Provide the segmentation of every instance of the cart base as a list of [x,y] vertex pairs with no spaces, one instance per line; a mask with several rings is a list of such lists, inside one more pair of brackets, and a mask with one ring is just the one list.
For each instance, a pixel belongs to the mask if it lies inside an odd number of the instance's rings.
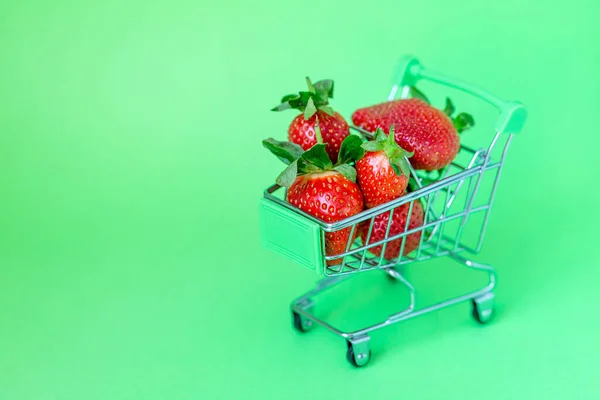
[[402,274],[392,267],[383,269],[390,277],[402,283],[410,290],[410,305],[405,309],[388,317],[385,321],[351,332],[344,332],[334,327],[325,321],[316,317],[312,311],[314,305],[312,297],[351,277],[351,275],[330,277],[319,282],[315,288],[292,302],[291,306],[294,328],[301,332],[306,332],[316,324],[321,325],[333,333],[345,339],[347,343],[347,359],[354,367],[362,367],[368,364],[371,358],[371,351],[369,346],[370,338],[369,333],[381,328],[469,300],[472,305],[472,316],[478,323],[485,324],[491,321],[494,316],[494,290],[496,278],[495,271],[491,266],[472,261],[455,254],[449,254],[450,258],[472,269],[489,274],[489,282],[486,286],[480,289],[424,308],[416,309],[415,289],[409,281],[404,278]]

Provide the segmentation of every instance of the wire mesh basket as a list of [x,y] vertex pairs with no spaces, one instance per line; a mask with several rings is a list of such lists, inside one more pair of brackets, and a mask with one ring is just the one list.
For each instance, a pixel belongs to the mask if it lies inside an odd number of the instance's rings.
[[[429,173],[410,169],[417,185],[415,190],[395,200],[334,223],[323,222],[299,210],[285,201],[285,189],[275,184],[266,190],[260,205],[261,238],[263,245],[327,277],[318,287],[292,303],[294,326],[303,332],[315,321],[348,340],[348,359],[355,366],[365,365],[371,357],[368,348],[368,332],[386,325],[469,299],[473,301],[474,316],[480,323],[490,320],[493,309],[493,293],[495,274],[491,267],[468,260],[462,253],[476,254],[481,250],[496,190],[509,146],[514,134],[520,132],[526,119],[526,110],[519,102],[505,101],[479,88],[425,68],[415,58],[405,57],[401,61],[388,100],[408,97],[410,87],[423,80],[459,90],[488,103],[499,111],[488,147],[474,148],[462,144],[458,155],[452,163],[441,172]],[[411,305],[379,324],[354,332],[342,332],[315,317],[310,311],[312,307],[312,296],[336,283],[346,276],[376,269],[383,270],[406,285],[411,290]],[[415,289],[401,274],[398,267],[443,256],[447,256],[470,267],[489,273],[489,284],[481,289],[420,310],[416,308]],[[342,254],[327,255],[325,251],[325,237],[341,231],[349,238]],[[410,216],[417,212],[422,215],[422,223],[412,224],[412,218],[405,217],[404,227],[392,229],[395,212]],[[376,227],[385,233],[379,232],[377,240],[372,240],[376,218],[388,222]],[[373,134],[357,127],[351,127],[367,138]]]

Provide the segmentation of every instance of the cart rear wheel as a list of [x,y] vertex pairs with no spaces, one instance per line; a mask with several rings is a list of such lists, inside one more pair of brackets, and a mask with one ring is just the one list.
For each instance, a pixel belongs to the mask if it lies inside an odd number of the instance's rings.
[[492,321],[495,315],[495,308],[492,295],[483,299],[472,299],[472,316],[478,323],[482,324],[486,324]]
[[312,321],[306,318],[298,313],[294,311],[292,311],[293,323],[294,328],[298,331],[303,333],[308,331],[312,325]]
[[356,353],[354,347],[350,341],[347,341],[347,350],[346,357],[349,363],[355,367],[359,368],[367,365],[370,360],[371,356],[371,351],[369,348],[367,353]]

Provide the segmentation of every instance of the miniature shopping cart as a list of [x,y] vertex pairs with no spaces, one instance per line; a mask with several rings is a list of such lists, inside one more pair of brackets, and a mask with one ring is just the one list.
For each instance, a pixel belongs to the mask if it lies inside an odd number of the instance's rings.
[[[472,261],[468,255],[478,253],[481,249],[491,208],[505,157],[513,135],[521,131],[527,116],[525,108],[519,102],[505,101],[476,87],[425,68],[415,58],[403,57],[388,100],[408,97],[412,87],[422,80],[456,89],[486,102],[500,111],[494,127],[495,133],[488,147],[474,148],[463,145],[455,161],[432,179],[431,173],[410,170],[416,184],[415,190],[393,201],[334,223],[325,223],[299,210],[285,201],[285,188],[274,185],[266,190],[260,204],[261,240],[266,247],[291,259],[324,276],[323,280],[312,290],[292,302],[291,307],[294,328],[304,333],[315,323],[344,338],[347,343],[347,360],[356,367],[365,366],[370,361],[369,332],[465,301],[472,302],[472,314],[476,321],[485,324],[494,317],[494,303],[495,271],[491,266]],[[382,322],[351,332],[343,332],[312,314],[314,296],[355,274],[380,269],[409,289],[410,305],[405,309],[390,316]],[[417,290],[403,275],[404,266],[415,262],[428,260],[445,256],[467,267],[486,274],[489,282],[485,287],[426,307],[417,307]],[[403,232],[393,235],[389,232],[394,210],[408,203],[410,216],[415,202],[421,202],[425,213],[423,225],[409,229],[409,217]],[[329,256],[325,254],[324,238],[326,232],[334,232],[350,228],[349,239],[344,253]],[[369,241],[375,217],[383,213],[390,213],[385,239],[374,242]],[[402,255],[407,236],[420,232],[419,246],[409,254]],[[392,241],[401,241],[399,256],[392,260],[385,260],[385,247]],[[369,223],[369,230],[365,244],[359,239],[354,240],[358,228]],[[368,250],[380,245],[380,256],[376,256]],[[361,134],[369,138],[373,134],[353,126]]]

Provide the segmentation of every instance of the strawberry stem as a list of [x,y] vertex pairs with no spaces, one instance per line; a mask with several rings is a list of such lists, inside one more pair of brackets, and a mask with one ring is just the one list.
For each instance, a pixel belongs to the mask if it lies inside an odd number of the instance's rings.
[[316,138],[318,144],[322,144],[323,142],[322,134],[320,129],[319,120],[318,116],[316,116],[314,128],[314,130]]
[[309,77],[307,75],[306,80],[306,82],[310,93],[316,93],[315,87],[313,85]]

